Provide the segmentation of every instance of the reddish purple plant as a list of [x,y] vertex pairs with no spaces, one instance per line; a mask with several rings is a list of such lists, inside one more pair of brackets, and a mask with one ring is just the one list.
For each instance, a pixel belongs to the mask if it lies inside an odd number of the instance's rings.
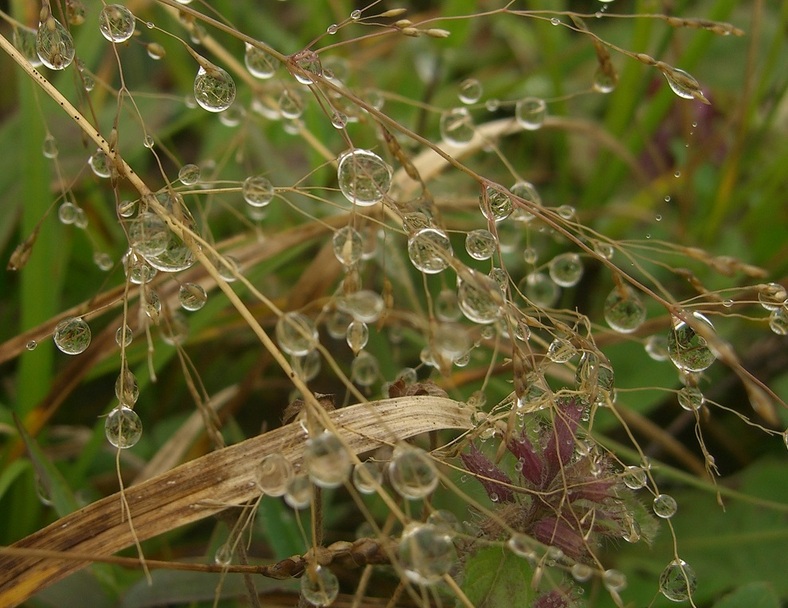
[[[631,533],[634,520],[630,508],[622,497],[628,498],[626,489],[611,473],[607,458],[589,451],[576,456],[576,431],[585,406],[580,399],[573,397],[559,397],[555,403],[553,422],[542,429],[533,443],[524,430],[507,441],[506,447],[516,460],[519,479],[514,481],[471,443],[470,452],[460,455],[465,467],[478,478],[490,498],[502,506],[497,514],[508,526],[545,544],[559,548],[570,558],[581,561],[589,557],[591,548],[603,537],[619,538]],[[486,532],[493,535],[502,531],[493,522],[487,522]]]

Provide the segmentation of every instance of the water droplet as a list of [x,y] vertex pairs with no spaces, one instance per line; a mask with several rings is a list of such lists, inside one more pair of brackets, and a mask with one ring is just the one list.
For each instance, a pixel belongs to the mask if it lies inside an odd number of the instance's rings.
[[435,228],[423,228],[408,240],[408,254],[412,263],[417,269],[426,274],[436,274],[447,268],[453,253],[449,239],[443,231]]
[[604,309],[604,317],[609,326],[614,330],[621,333],[630,333],[636,331],[646,319],[646,308],[638,294],[631,288],[627,286],[618,286],[613,289],[605,300]]
[[351,226],[346,226],[339,229],[334,233],[332,241],[333,249],[335,255],[338,261],[348,268],[358,263],[361,259],[363,251],[363,242],[361,234]]
[[377,487],[380,486],[382,479],[382,472],[378,464],[370,459],[355,465],[352,474],[352,481],[355,488],[360,492],[364,494],[371,494],[375,493]]
[[598,92],[604,94],[608,94],[615,90],[617,83],[617,78],[615,72],[610,72],[598,67],[595,71],[592,83],[593,89]]
[[108,440],[114,447],[122,449],[133,447],[139,440],[142,434],[142,424],[138,415],[130,408],[124,405],[120,405],[112,410],[105,420],[105,434]]
[[339,28],[337,24],[331,24],[327,27],[326,32],[330,35],[335,35],[337,32]]
[[464,316],[474,323],[489,324],[494,322],[500,317],[503,303],[503,297],[497,283],[489,277],[471,270],[465,277],[458,276],[457,298],[459,307]]
[[621,591],[625,588],[627,583],[626,576],[620,571],[612,569],[608,569],[603,572],[602,579],[604,586],[609,590],[617,593]]
[[121,404],[128,406],[133,406],[138,400],[140,391],[137,379],[135,375],[127,368],[121,372],[116,380],[114,389],[116,397]]
[[462,107],[447,110],[442,113],[440,120],[440,133],[445,142],[457,146],[464,146],[469,144],[473,138],[475,131],[475,126],[471,116],[467,108]]
[[510,216],[514,209],[514,205],[508,193],[501,189],[490,186],[486,186],[484,195],[480,195],[479,202],[480,208],[485,218],[497,222],[501,222]]
[[189,322],[180,310],[173,310],[168,313],[163,322],[159,327],[159,333],[164,343],[173,346],[183,344],[187,339],[189,331]]
[[466,250],[471,257],[478,260],[486,260],[491,258],[495,252],[497,245],[497,239],[491,232],[485,229],[476,229],[467,233],[465,241],[465,246]]
[[88,162],[94,174],[100,178],[109,178],[112,174],[112,162],[104,151],[100,149],[98,149],[89,157]]
[[14,27],[12,35],[12,42],[15,48],[21,52],[30,64],[34,67],[38,67],[43,64],[37,53],[36,48],[37,44],[36,40],[37,34],[36,30],[20,25]]
[[26,343],[26,348],[28,351],[32,351],[36,349],[39,343],[35,340],[31,340]]
[[36,36],[36,50],[38,57],[43,65],[54,70],[63,70],[71,64],[75,55],[75,49],[73,39],[68,30],[57,20],[50,16],[47,20],[40,23]]
[[555,338],[548,347],[546,354],[549,359],[555,363],[566,363],[578,353],[576,349],[569,340],[562,338]]
[[779,308],[771,312],[769,316],[769,326],[772,332],[778,335],[783,336],[788,335],[788,311],[784,308]]
[[574,207],[570,205],[562,205],[557,208],[557,212],[560,217],[566,220],[571,220],[575,215],[576,211]]
[[645,470],[638,466],[628,466],[624,469],[623,482],[629,488],[635,490],[643,488],[647,482],[647,476]]
[[115,339],[116,344],[120,347],[127,347],[131,344],[133,337],[133,332],[129,326],[124,324],[124,326],[119,328],[116,332]]
[[577,284],[582,276],[584,268],[579,255],[575,253],[564,253],[553,258],[549,263],[548,268],[551,279],[558,285],[564,287],[571,287]]
[[347,343],[352,350],[354,354],[358,354],[367,344],[369,337],[369,332],[367,324],[365,322],[353,320],[347,327],[346,336]]
[[149,135],[144,136],[143,144],[145,148],[152,149],[155,145],[155,141],[153,137]]
[[356,21],[360,19],[362,15],[362,13],[360,10],[356,9],[351,12],[350,17],[352,20]]
[[214,553],[214,563],[220,566],[225,567],[229,566],[232,562],[233,551],[232,544],[228,541],[219,546]]
[[180,286],[178,295],[180,306],[185,310],[193,312],[201,309],[207,301],[207,295],[205,289],[198,284],[187,282]]
[[370,206],[382,201],[387,194],[391,186],[392,176],[392,168],[376,154],[368,150],[358,149],[345,153],[340,157],[337,170],[337,175],[339,187],[346,199],[352,203],[361,206]]
[[431,524],[413,523],[407,526],[403,532],[399,543],[398,554],[401,563],[406,575],[410,580],[419,584],[430,585],[438,582],[445,574],[449,573],[457,560],[457,553],[450,534],[443,528]]
[[485,103],[485,109],[490,112],[496,112],[500,107],[500,100],[494,98],[490,98]]
[[367,323],[374,323],[379,319],[385,307],[384,299],[377,292],[370,290],[360,290],[353,293],[337,298],[336,305],[338,309],[351,315],[355,320]]
[[685,562],[679,559],[671,562],[662,572],[659,579],[659,588],[661,593],[668,599],[675,602],[682,602],[690,599],[697,587],[697,578],[693,569]]
[[255,469],[255,478],[258,485],[264,494],[271,496],[283,496],[287,490],[287,486],[294,474],[293,466],[286,457],[278,453],[268,455],[261,459]]
[[55,138],[51,134],[47,134],[42,145],[42,152],[44,157],[49,159],[53,159],[57,157],[59,152],[57,142]]
[[705,102],[705,98],[702,93],[698,81],[686,71],[668,66],[662,71],[672,91],[679,97],[686,99],[692,99],[697,98]]
[[181,167],[178,174],[178,179],[183,185],[190,186],[197,184],[200,180],[201,174],[200,168],[194,164],[186,164]]
[[263,176],[250,176],[245,179],[242,185],[242,194],[245,202],[253,207],[263,207],[268,205],[271,201],[274,195],[275,190],[269,179]]
[[149,57],[153,60],[158,61],[162,59],[166,56],[166,52],[165,48],[161,45],[155,42],[151,42],[146,44],[146,50]]
[[460,83],[458,91],[458,98],[462,103],[470,105],[478,102],[482,95],[483,91],[481,83],[476,78],[467,78]]
[[666,336],[657,335],[653,335],[648,337],[645,343],[645,349],[647,353],[653,360],[660,361],[665,361],[669,359],[668,350],[668,342]]
[[335,574],[329,568],[317,565],[313,567],[308,566],[301,577],[300,586],[302,596],[308,602],[313,605],[322,607],[331,605],[339,594],[339,583]]
[[292,130],[290,132],[293,134],[297,134],[299,130],[298,123],[294,121],[299,118],[303,112],[303,101],[298,93],[294,91],[285,90],[280,96],[278,101],[279,111],[282,117],[294,122],[290,123]]
[[580,361],[577,366],[575,377],[576,384],[581,391],[591,393],[595,393],[600,390],[604,393],[609,394],[613,391],[615,378],[613,369],[608,362],[599,355],[588,351],[583,353]]
[[[196,259],[192,251],[175,233],[171,231],[159,216],[151,212],[144,212],[128,222],[128,232],[130,244],[135,251],[144,257],[151,266],[163,272],[176,272],[187,269],[195,263]],[[180,194],[164,191],[156,194],[157,201],[169,212],[176,214],[182,224],[195,231],[196,225]]]
[[85,351],[88,347],[91,341],[91,332],[87,323],[82,318],[74,317],[60,322],[56,325],[53,336],[53,339],[58,349],[66,354],[73,355],[79,354]]
[[456,291],[449,289],[445,289],[440,292],[435,300],[435,314],[439,321],[455,321],[459,319],[462,313],[459,308]]
[[[667,336],[667,348],[670,359],[679,370],[691,372],[700,372],[711,366],[715,359],[715,355],[707,345],[707,341],[685,322],[680,320],[673,328]],[[706,327],[711,331],[715,330],[710,321],[696,311],[693,315],[696,322]]]
[[410,500],[422,499],[431,494],[437,486],[439,480],[437,470],[431,459],[421,448],[410,447],[396,448],[388,470],[390,484],[400,496]]
[[701,391],[696,387],[687,386],[678,391],[678,402],[683,409],[690,411],[698,411],[704,403],[705,399]]
[[279,62],[274,58],[256,46],[245,42],[245,53],[244,58],[245,66],[252,76],[259,79],[269,79],[274,76],[277,67]]
[[348,116],[343,113],[339,111],[333,111],[331,117],[331,121],[332,125],[337,129],[343,129],[347,126],[348,120]]
[[304,467],[310,478],[314,484],[324,488],[331,488],[341,486],[350,474],[352,463],[349,454],[336,435],[329,431],[325,431],[315,437],[307,440],[303,459]]
[[351,377],[353,381],[360,386],[365,387],[371,386],[378,378],[380,374],[378,361],[376,357],[367,351],[361,351],[351,364]]
[[293,71],[293,75],[299,83],[308,85],[313,84],[316,77],[322,76],[323,71],[319,55],[314,51],[308,49],[302,51],[291,57],[293,63],[298,69],[298,71]]
[[204,109],[210,112],[222,112],[231,106],[236,96],[236,86],[231,76],[224,69],[212,65],[207,68],[200,66],[194,81],[194,97],[197,103]]
[[287,485],[287,490],[284,496],[285,502],[291,507],[295,509],[303,509],[310,505],[313,493],[312,483],[307,475],[303,474],[299,474],[294,476]]
[[515,531],[507,541],[507,547],[516,555],[526,559],[531,562],[535,562],[537,555],[533,547],[533,541],[526,535]]
[[287,312],[279,318],[276,325],[275,334],[280,348],[285,352],[293,356],[302,356],[314,349],[318,340],[318,333],[314,321],[302,313],[296,312]]
[[788,294],[785,287],[777,283],[771,283],[758,286],[758,300],[762,307],[769,311],[774,311],[779,309],[788,304]]
[[557,302],[561,292],[560,287],[549,277],[545,274],[540,272],[538,273],[530,273],[519,283],[518,287],[525,297],[535,306],[539,308],[550,308]]
[[65,201],[58,207],[58,215],[59,221],[65,225],[73,224],[76,220],[77,214],[77,207],[69,201]]
[[134,33],[135,29],[135,18],[132,12],[124,6],[116,4],[104,6],[99,15],[99,29],[104,38],[113,43],[123,43],[130,39]]
[[665,494],[658,494],[653,501],[653,509],[655,514],[659,517],[665,519],[669,519],[674,516],[677,510],[677,504],[675,500],[672,496]]
[[113,261],[110,255],[104,252],[98,252],[98,251],[93,254],[93,260],[97,267],[102,271],[106,272],[112,269],[113,265]]
[[593,573],[592,569],[589,565],[578,562],[571,567],[571,573],[575,581],[582,583],[588,581],[591,577]]
[[546,104],[543,99],[535,97],[527,97],[518,101],[515,107],[515,117],[518,123],[523,129],[530,130],[537,130],[541,128],[544,122],[546,115]]

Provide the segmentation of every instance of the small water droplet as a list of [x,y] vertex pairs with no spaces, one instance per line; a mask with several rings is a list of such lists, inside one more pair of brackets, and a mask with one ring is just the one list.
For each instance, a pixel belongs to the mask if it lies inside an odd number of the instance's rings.
[[324,488],[332,488],[342,485],[350,473],[352,466],[350,457],[346,449],[336,435],[329,431],[325,431],[315,437],[307,440],[304,452],[303,463],[305,469],[313,483]]
[[671,562],[662,572],[659,579],[659,588],[661,593],[668,599],[674,602],[682,602],[691,598],[695,591],[697,586],[697,578],[693,569],[683,560],[679,559]]
[[123,5],[114,4],[104,6],[99,15],[99,28],[102,35],[109,41],[115,43],[123,43],[130,39],[134,33],[136,21],[133,13]]
[[564,287],[571,287],[577,284],[582,276],[584,268],[579,255],[575,253],[563,253],[553,258],[549,263],[548,268],[551,279],[558,285]]
[[242,194],[245,202],[253,207],[259,208],[267,206],[273,198],[275,190],[269,179],[263,176],[250,176],[245,179],[242,185]]
[[606,321],[611,328],[621,333],[630,333],[635,331],[642,325],[646,318],[646,308],[638,294],[629,286],[615,287],[605,300],[604,309],[604,316]]
[[478,102],[482,95],[483,91],[481,83],[476,78],[467,78],[460,83],[458,93],[459,100],[463,103],[469,105]]
[[258,485],[264,494],[271,496],[282,496],[286,493],[288,484],[294,475],[294,470],[292,465],[286,457],[278,453],[268,455],[261,459],[255,469],[255,478]]
[[91,333],[90,328],[84,320],[77,317],[75,317],[59,322],[55,328],[53,335],[53,339],[58,349],[65,354],[74,355],[84,352],[88,347],[91,341]]
[[674,516],[677,510],[677,504],[675,500],[672,496],[665,494],[660,494],[654,498],[652,506],[655,514],[659,517],[665,519],[669,519]]
[[116,448],[125,449],[133,447],[139,440],[142,434],[142,424],[140,419],[134,410],[124,405],[120,405],[112,410],[105,420],[105,435],[109,442]]
[[436,467],[424,450],[416,447],[407,447],[405,448],[397,448],[389,465],[389,480],[396,492],[401,496],[409,500],[416,500],[421,499],[431,494],[437,486],[439,480]]
[[277,322],[275,332],[278,343],[281,349],[287,353],[294,356],[302,356],[314,349],[318,339],[318,332],[313,320],[302,313],[296,312],[286,312]]
[[183,185],[190,186],[197,184],[200,180],[201,174],[200,168],[194,164],[186,164],[181,167],[178,174],[178,179]]
[[541,128],[544,122],[546,115],[546,104],[543,99],[535,97],[526,97],[517,102],[515,108],[515,117],[519,125],[526,130],[536,130]]
[[194,97],[197,103],[204,109],[210,112],[222,112],[231,106],[236,96],[236,86],[231,76],[224,69],[212,65],[207,68],[200,66],[194,81]]
[[465,241],[465,247],[468,254],[473,258],[479,260],[486,260],[491,258],[495,252],[497,247],[497,240],[494,235],[485,229],[476,229],[467,233]]

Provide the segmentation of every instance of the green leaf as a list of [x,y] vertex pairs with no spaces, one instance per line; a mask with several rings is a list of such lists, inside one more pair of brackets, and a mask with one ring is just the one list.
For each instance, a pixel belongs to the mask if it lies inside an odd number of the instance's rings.
[[741,587],[730,593],[714,604],[714,608],[737,608],[741,607],[754,608],[780,608],[780,600],[772,587],[766,583],[753,583]]
[[527,561],[500,547],[491,547],[480,550],[468,560],[465,570],[464,582],[462,588],[468,598],[476,608],[496,608],[504,606],[527,605],[531,595],[530,583],[532,576],[531,569]]

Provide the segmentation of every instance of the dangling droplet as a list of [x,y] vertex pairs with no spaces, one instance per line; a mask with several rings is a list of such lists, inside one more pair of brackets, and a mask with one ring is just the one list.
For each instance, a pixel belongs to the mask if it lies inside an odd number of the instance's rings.
[[185,310],[194,312],[201,309],[205,304],[207,300],[207,295],[205,289],[201,286],[195,283],[185,283],[180,287],[178,295],[180,306]]
[[313,487],[308,476],[304,474],[298,474],[293,477],[287,485],[287,489],[284,498],[285,502],[291,507],[295,509],[303,509],[310,505],[313,493]]
[[485,218],[497,222],[501,222],[510,216],[514,209],[513,203],[508,193],[501,189],[490,186],[486,186],[484,195],[480,196],[479,201],[480,208]]
[[706,99],[701,90],[698,81],[686,71],[662,64],[662,72],[666,79],[672,91],[678,96],[685,99],[697,99],[708,105],[709,101]]
[[201,65],[194,81],[194,96],[197,103],[204,109],[210,112],[222,112],[231,106],[236,96],[236,86],[231,76],[224,70],[216,66],[211,66],[207,69]]
[[771,312],[769,316],[769,327],[774,334],[782,336],[788,335],[788,310],[785,308],[779,308]]
[[124,369],[119,375],[115,383],[115,393],[116,397],[121,404],[129,406],[133,406],[138,400],[140,391],[136,376],[128,369]]
[[142,424],[138,414],[124,404],[113,409],[109,414],[105,420],[105,434],[108,440],[114,447],[122,449],[133,447],[140,439],[142,432]]
[[465,241],[465,247],[468,254],[475,259],[480,260],[486,260],[491,258],[495,252],[497,245],[497,240],[491,232],[485,229],[476,229],[467,233]]
[[385,307],[384,299],[379,294],[371,290],[360,290],[353,293],[337,298],[336,303],[338,309],[351,315],[355,320],[367,323],[374,323],[379,319]]
[[560,287],[549,277],[545,273],[529,273],[518,285],[519,290],[533,305],[539,308],[550,308],[557,302],[561,292]]
[[63,70],[71,64],[75,55],[75,49],[73,39],[68,30],[57,20],[51,17],[40,23],[36,36],[36,50],[39,58],[46,67],[55,70]]
[[414,267],[426,274],[436,274],[447,268],[453,253],[449,238],[443,231],[435,228],[423,228],[408,240],[408,255]]
[[696,411],[701,408],[705,400],[702,392],[696,387],[686,386],[678,391],[678,402],[683,409],[690,411]]
[[331,605],[339,594],[339,583],[337,578],[331,570],[326,567],[317,565],[313,567],[307,566],[304,573],[301,577],[300,585],[301,593],[306,601],[313,605],[323,607]]
[[460,83],[458,93],[459,100],[463,103],[468,105],[477,103],[481,98],[483,91],[481,83],[476,78],[467,78]]
[[380,374],[379,365],[376,357],[367,351],[361,351],[351,364],[351,377],[353,381],[360,386],[365,387],[371,386],[378,379]]
[[523,129],[530,130],[536,130],[541,128],[544,122],[546,115],[546,104],[543,99],[535,97],[526,97],[517,102],[515,109],[515,117],[518,123]]
[[627,583],[626,575],[618,570],[612,569],[604,570],[602,577],[602,581],[605,587],[609,590],[617,593],[621,591],[626,587]]
[[318,341],[318,333],[314,321],[302,313],[296,312],[287,312],[277,322],[275,332],[279,346],[285,352],[293,356],[302,356],[314,349]]
[[367,324],[364,322],[354,320],[348,325],[346,335],[346,341],[355,354],[358,354],[367,344],[369,337],[369,332]]
[[546,355],[549,359],[555,363],[566,363],[578,353],[576,349],[569,340],[562,338],[555,338],[548,347]]
[[29,63],[34,67],[38,67],[43,64],[37,53],[37,34],[36,30],[23,26],[19,25],[13,28],[12,41],[15,48],[22,53]]
[[104,151],[100,149],[98,149],[89,157],[88,162],[94,174],[98,177],[106,179],[112,176],[112,162]]
[[472,271],[464,278],[458,277],[457,295],[459,308],[466,318],[476,323],[485,324],[493,323],[500,317],[503,301],[503,297],[497,283],[488,276]]
[[610,292],[605,301],[604,308],[604,318],[612,329],[621,333],[630,333],[636,331],[646,319],[646,309],[641,299],[633,289],[627,286],[618,286]]
[[368,150],[357,149],[344,153],[339,159],[337,171],[337,177],[340,190],[347,200],[358,206],[369,206],[379,203],[387,194],[391,186],[392,176],[392,168],[376,154]]
[[[712,365],[716,357],[707,344],[706,339],[699,334],[686,322],[680,320],[669,333],[667,339],[667,348],[670,359],[679,370],[687,372],[702,372]],[[706,327],[711,331],[715,330],[709,320],[699,313],[695,312],[693,316],[696,322]]]
[[255,469],[255,478],[263,493],[270,496],[282,496],[286,493],[288,484],[292,478],[294,473],[293,467],[289,460],[281,454],[275,453],[266,456],[260,461]]
[[60,322],[56,326],[53,335],[53,339],[58,349],[65,354],[74,355],[84,352],[88,347],[91,341],[91,330],[87,323],[81,318],[75,317]]
[[643,488],[647,482],[647,476],[645,471],[642,467],[636,466],[627,466],[624,471],[623,480],[624,484],[629,488],[635,490]]
[[447,289],[443,289],[438,295],[435,301],[435,314],[439,321],[456,321],[460,318],[462,314],[458,304],[457,294],[455,290]]
[[337,230],[334,234],[332,239],[333,251],[338,261],[347,267],[353,266],[359,262],[362,257],[363,249],[363,242],[361,234],[351,226],[346,226]]
[[242,185],[242,193],[246,203],[254,207],[263,207],[268,205],[273,198],[275,192],[274,188],[269,179],[263,176],[250,176],[245,179]]
[[178,178],[183,185],[190,186],[197,184],[200,180],[201,174],[200,168],[194,164],[185,164],[179,169]]
[[788,294],[786,288],[780,284],[772,282],[764,285],[760,285],[758,289],[758,300],[762,307],[768,311],[774,311],[784,307],[788,302]]
[[508,540],[507,543],[507,547],[516,555],[524,558],[530,561],[535,562],[537,556],[533,547],[534,541],[524,534],[515,531]]
[[298,53],[291,58],[294,64],[299,69],[292,72],[297,81],[303,84],[309,85],[314,83],[315,79],[323,75],[323,71],[321,61],[319,55],[314,51],[308,49]]
[[398,551],[399,558],[406,575],[410,580],[419,584],[429,585],[434,584],[441,580],[444,575],[449,573],[457,561],[457,553],[450,534],[443,528],[431,524],[413,523],[407,526],[401,535]]
[[652,506],[655,514],[659,517],[665,519],[669,519],[674,516],[677,510],[677,504],[675,500],[672,496],[665,494],[660,494],[654,498]]
[[447,110],[441,114],[440,121],[440,133],[446,143],[461,147],[469,144],[473,138],[475,131],[475,125],[468,109],[464,107],[460,107]]
[[588,581],[591,577],[593,573],[592,568],[588,565],[580,562],[576,562],[571,568],[571,573],[574,580],[580,583]]
[[430,495],[436,488],[439,480],[437,470],[429,456],[420,448],[410,446],[405,448],[397,448],[389,465],[389,479],[392,486],[399,495],[410,500],[418,500]]
[[659,579],[659,588],[661,593],[668,599],[675,602],[682,602],[691,598],[695,591],[697,586],[697,578],[695,572],[684,560],[679,559],[671,562],[662,572]]
[[132,12],[124,6],[116,4],[104,6],[99,15],[99,28],[102,35],[109,41],[115,43],[123,43],[130,39],[134,33],[135,29],[135,18]]
[[44,140],[42,147],[42,152],[45,158],[52,159],[56,158],[59,152],[57,142],[55,138],[51,134],[47,134]]
[[355,488],[360,492],[364,494],[371,494],[375,493],[382,480],[382,472],[378,464],[370,460],[354,465],[352,477],[352,481]]
[[131,343],[133,339],[133,333],[131,329],[128,325],[124,324],[123,326],[119,328],[116,332],[115,339],[116,344],[120,347],[128,347]]
[[274,58],[259,48],[246,42],[245,45],[245,53],[244,57],[245,65],[250,74],[256,78],[261,79],[270,79],[274,75],[279,62]]
[[582,276],[584,268],[579,255],[574,253],[565,253],[554,257],[550,262],[548,268],[551,279],[558,285],[564,287],[571,287],[577,284]]
[[342,485],[350,473],[352,462],[346,449],[334,433],[325,431],[318,436],[308,439],[305,446],[303,461],[305,470],[314,484],[325,488],[332,488]]

